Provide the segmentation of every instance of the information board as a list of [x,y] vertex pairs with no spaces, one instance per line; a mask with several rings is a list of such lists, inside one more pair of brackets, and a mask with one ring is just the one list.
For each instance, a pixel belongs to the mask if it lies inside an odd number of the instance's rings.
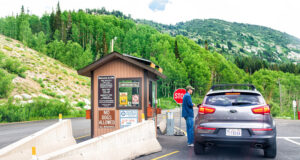
[[138,110],[120,110],[120,128],[122,128],[130,126],[134,124],[137,124],[138,122]]
[[100,110],[99,113],[99,127],[102,128],[115,128],[116,121],[115,120],[115,110]]
[[98,106],[101,107],[107,108],[110,107],[114,107],[115,101],[115,94],[114,90],[115,82],[115,77],[113,76],[99,76],[98,79]]

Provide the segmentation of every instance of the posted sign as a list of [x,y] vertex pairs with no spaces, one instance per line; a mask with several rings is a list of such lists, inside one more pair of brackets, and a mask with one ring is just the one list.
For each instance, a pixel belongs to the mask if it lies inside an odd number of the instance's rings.
[[115,100],[114,91],[114,76],[99,76],[98,79],[98,106],[101,107],[114,107]]
[[185,95],[186,91],[185,89],[178,89],[174,92],[173,97],[173,99],[177,102],[175,103],[182,104],[183,100],[183,96]]
[[138,110],[120,110],[120,128],[122,128],[130,126],[134,124],[137,124],[138,122]]
[[127,92],[120,92],[120,105],[122,106],[126,106],[128,103]]
[[295,100],[293,100],[293,108],[296,108],[297,104]]
[[115,123],[116,125],[115,118],[115,110],[100,110],[99,113],[99,127],[102,128],[115,128]]

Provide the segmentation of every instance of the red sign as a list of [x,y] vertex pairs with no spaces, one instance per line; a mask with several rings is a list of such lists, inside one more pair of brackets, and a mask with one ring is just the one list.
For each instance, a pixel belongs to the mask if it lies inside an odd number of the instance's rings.
[[185,89],[178,89],[174,92],[173,97],[173,99],[177,102],[175,103],[182,104],[183,100],[183,96],[185,95],[186,91]]

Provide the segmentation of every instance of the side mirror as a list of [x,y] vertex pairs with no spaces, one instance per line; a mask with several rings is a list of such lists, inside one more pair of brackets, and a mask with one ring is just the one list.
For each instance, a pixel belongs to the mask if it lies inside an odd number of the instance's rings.
[[198,104],[197,107],[198,108],[203,104]]

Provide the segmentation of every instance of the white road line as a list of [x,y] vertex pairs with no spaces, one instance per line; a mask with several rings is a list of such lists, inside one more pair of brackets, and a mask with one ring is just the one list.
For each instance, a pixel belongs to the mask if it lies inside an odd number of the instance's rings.
[[288,138],[283,138],[286,140],[292,143],[296,144],[300,146],[300,143],[299,143]]
[[300,137],[277,137],[277,139],[287,139],[285,138],[292,139],[300,139]]

